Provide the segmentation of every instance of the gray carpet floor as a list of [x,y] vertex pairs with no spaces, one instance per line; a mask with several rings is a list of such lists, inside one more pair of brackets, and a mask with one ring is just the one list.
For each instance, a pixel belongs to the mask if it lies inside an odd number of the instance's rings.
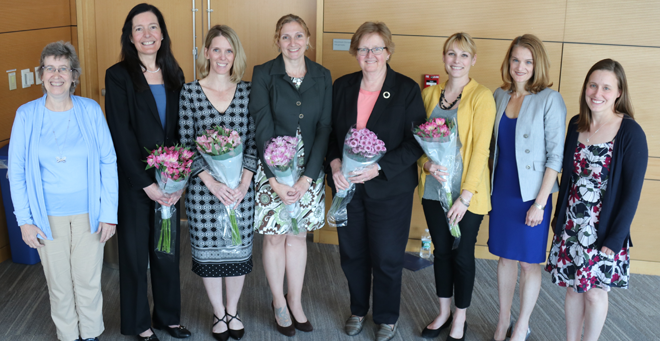
[[[261,237],[257,236],[254,249],[254,271],[247,276],[239,310],[246,327],[245,341],[289,340],[314,341],[337,340],[363,341],[374,340],[377,327],[369,317],[362,334],[352,337],[343,334],[344,321],[350,315],[346,280],[340,268],[338,246],[308,243],[308,261],[303,294],[303,306],[315,330],[310,333],[299,332],[290,339],[277,333],[270,305],[271,297],[261,260]],[[56,340],[55,326],[50,318],[49,298],[41,264],[28,266],[6,261],[0,264],[0,340]],[[600,340],[610,341],[625,340],[660,340],[660,276],[633,275],[630,290],[613,290],[610,294],[609,314]],[[404,270],[401,312],[398,332],[394,340],[422,340],[420,332],[438,313],[432,267],[415,272]],[[191,272],[190,248],[188,234],[184,232],[181,249],[182,323],[194,333],[188,340],[211,340],[212,310],[200,278]],[[496,260],[477,260],[477,273],[472,304],[468,311],[468,328],[465,340],[491,340],[497,319]],[[532,333],[530,340],[565,340],[565,328],[563,307],[565,290],[552,284],[548,275],[544,273],[542,288],[531,322]],[[119,333],[119,286],[118,271],[106,266],[103,270],[104,319],[106,328],[100,340],[134,340],[134,337],[124,336]],[[175,340],[163,331],[156,331],[161,340]],[[512,313],[514,319],[518,315],[517,292]],[[444,331],[436,340],[445,340],[449,331]]]

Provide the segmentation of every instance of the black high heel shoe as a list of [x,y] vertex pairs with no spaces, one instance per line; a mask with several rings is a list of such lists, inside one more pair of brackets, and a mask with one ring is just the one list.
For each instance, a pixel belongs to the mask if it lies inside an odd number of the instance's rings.
[[[294,327],[293,323],[288,326],[281,326],[277,321],[277,317],[275,320],[278,332],[288,337],[291,337],[295,335],[296,331],[295,327]],[[273,310],[273,312],[275,312],[274,303],[272,303],[271,306]]]
[[309,320],[309,318],[306,322],[302,323],[298,322],[292,312],[289,306],[288,302],[287,295],[285,295],[285,299],[287,303],[287,308],[289,311],[289,313],[293,322],[294,328],[304,332],[309,332],[313,331],[313,327]]
[[238,311],[235,316],[228,313],[226,313],[226,316],[230,318],[226,322],[228,328],[229,336],[234,339],[239,340],[243,337],[245,332],[245,328],[243,328],[236,330],[230,328],[229,325],[230,322],[235,319],[241,322],[242,324],[242,320],[238,316]]
[[228,323],[226,320],[227,313],[225,311],[225,314],[222,319],[218,318],[214,313],[213,315],[214,319],[218,320],[217,321],[213,323],[213,327],[219,323],[221,322],[225,323],[227,327],[226,331],[220,333],[216,333],[212,331],[213,337],[215,340],[222,341],[226,341],[228,340],[230,335]]
[[443,329],[445,329],[451,325],[453,318],[453,314],[450,313],[450,315],[443,325],[442,325],[437,329],[429,329],[428,326],[424,328],[421,334],[422,338],[436,338],[440,334]]

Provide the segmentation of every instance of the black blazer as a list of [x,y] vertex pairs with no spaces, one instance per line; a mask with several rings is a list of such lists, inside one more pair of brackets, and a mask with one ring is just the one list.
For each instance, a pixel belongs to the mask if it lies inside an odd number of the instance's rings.
[[[408,77],[393,71],[388,64],[386,78],[372,112],[367,122],[366,128],[374,132],[386,144],[387,152],[378,163],[381,167],[378,177],[364,183],[367,195],[372,198],[387,198],[414,190],[418,182],[416,161],[425,153],[413,137],[412,128],[424,122],[426,118],[426,112],[421,96],[419,85]],[[348,131],[357,121],[357,105],[362,75],[360,71],[355,73],[346,75],[336,80],[333,89],[332,126],[333,130],[330,138],[326,160],[327,164],[328,184],[335,190],[329,166],[330,162],[337,158],[342,159],[344,140]]]
[[[117,155],[119,179],[127,180],[134,189],[140,190],[156,182],[154,169],[145,170],[146,165],[145,161],[151,150],[158,145],[171,146],[179,142],[178,129],[179,95],[180,89],[166,90],[166,121],[165,130],[163,130],[154,97],[151,91],[136,92],[132,80],[123,62],[119,62],[106,71],[105,85],[106,89],[105,100],[106,115]],[[146,78],[141,77],[142,81],[147,84]]]
[[249,105],[249,112],[254,117],[256,126],[256,140],[259,157],[263,165],[266,176],[270,178],[274,176],[267,166],[263,156],[265,145],[271,138],[279,136],[295,136],[297,127],[300,126],[304,145],[305,161],[305,168],[304,175],[316,180],[323,169],[323,161],[327,150],[328,138],[331,128],[332,80],[329,70],[305,57],[307,72],[299,89],[296,89],[286,71],[281,53],[276,59],[254,67]]

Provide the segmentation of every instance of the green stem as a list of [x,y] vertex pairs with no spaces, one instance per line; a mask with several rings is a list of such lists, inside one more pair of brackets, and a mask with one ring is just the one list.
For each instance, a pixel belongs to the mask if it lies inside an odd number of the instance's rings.
[[240,245],[242,244],[242,240],[238,226],[237,222],[236,213],[234,209],[230,209],[230,218],[232,229],[232,237],[233,245]]

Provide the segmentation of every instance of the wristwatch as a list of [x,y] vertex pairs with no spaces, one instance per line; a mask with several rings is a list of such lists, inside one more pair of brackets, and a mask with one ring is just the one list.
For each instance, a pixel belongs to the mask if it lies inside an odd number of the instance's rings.
[[313,182],[314,181],[310,178],[308,177],[304,179],[308,182],[309,185],[310,183],[310,186]]

